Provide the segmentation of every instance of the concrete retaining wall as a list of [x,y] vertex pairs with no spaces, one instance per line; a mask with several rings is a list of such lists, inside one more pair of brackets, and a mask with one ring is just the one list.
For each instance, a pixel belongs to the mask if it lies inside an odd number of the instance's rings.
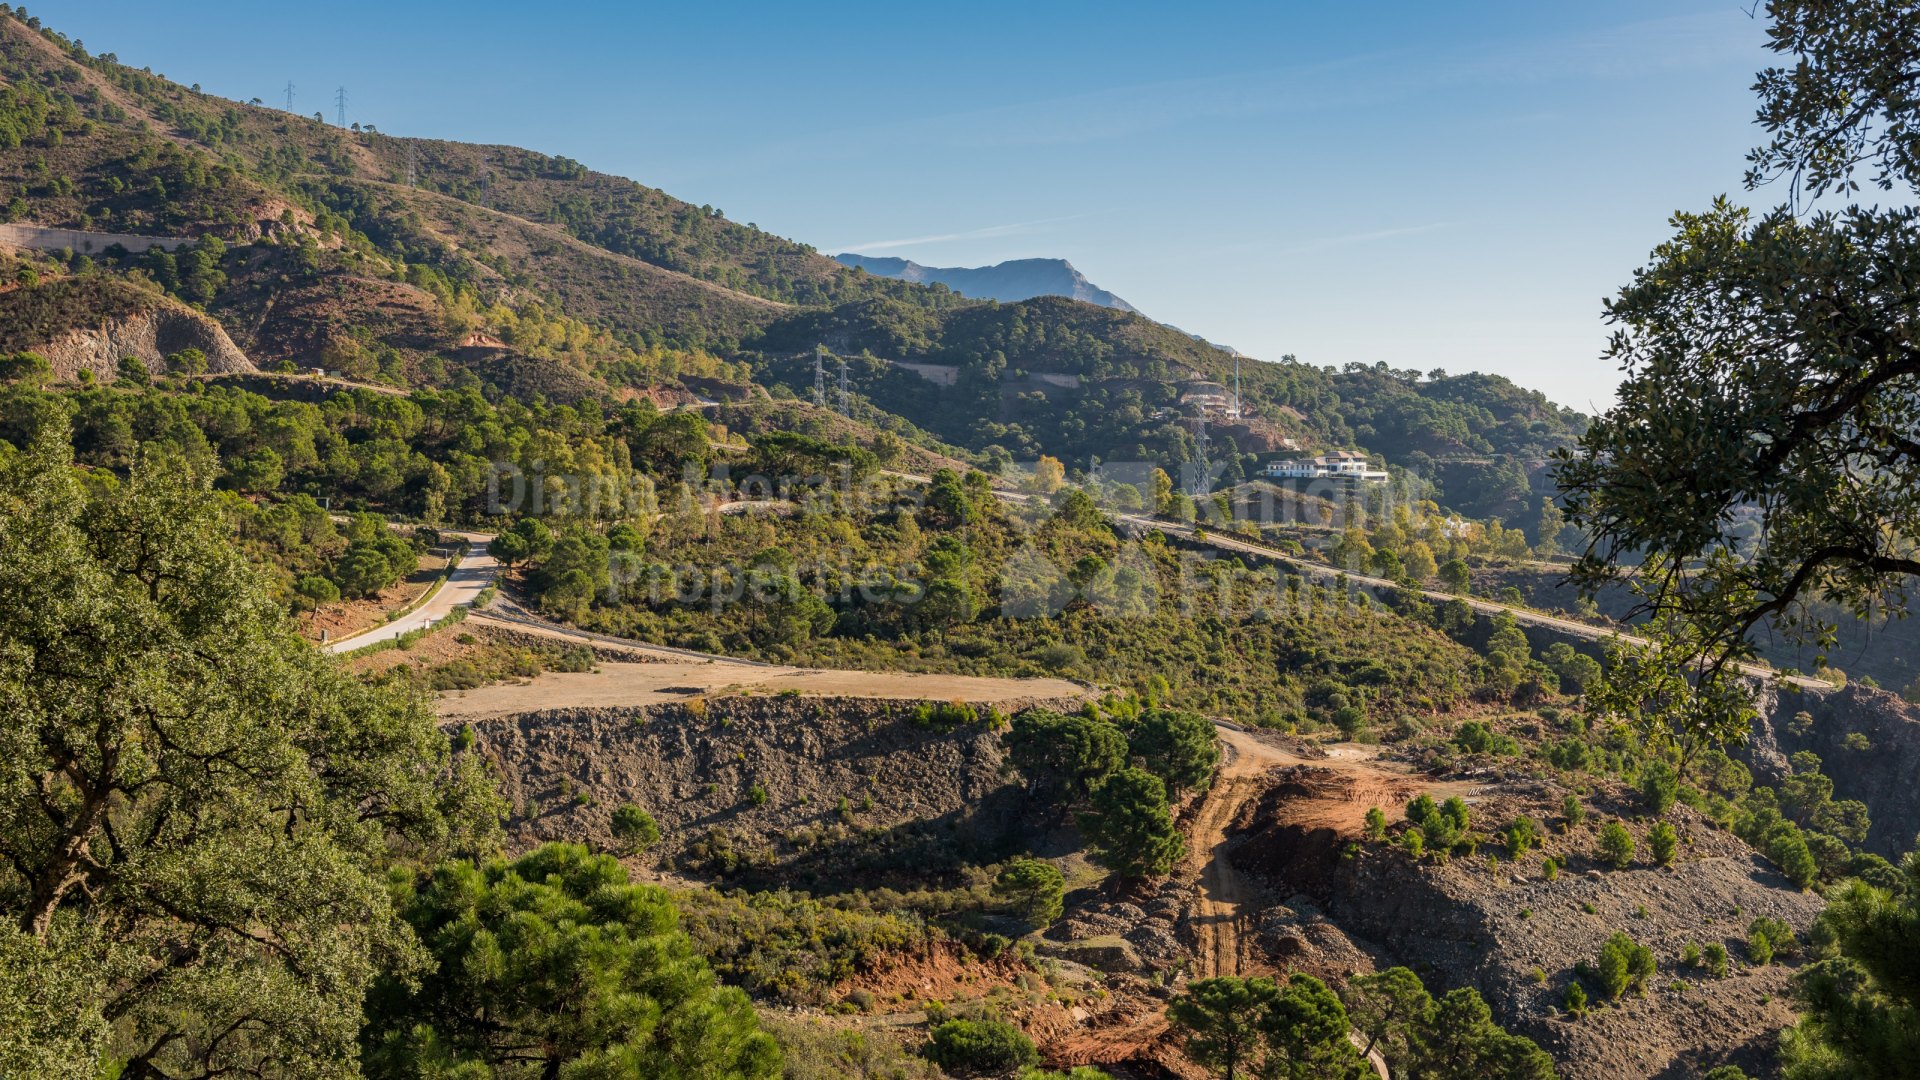
[[11,246],[52,251],[68,250],[85,254],[97,254],[117,244],[131,253],[141,253],[153,248],[171,251],[193,243],[194,237],[164,237],[98,232],[20,224],[0,224],[0,242]]

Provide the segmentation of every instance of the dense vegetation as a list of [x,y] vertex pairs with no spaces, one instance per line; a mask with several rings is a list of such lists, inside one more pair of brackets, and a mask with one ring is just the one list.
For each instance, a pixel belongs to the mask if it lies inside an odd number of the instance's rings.
[[[795,511],[715,516],[692,508],[668,511],[647,530],[578,531],[532,562],[526,580],[547,612],[597,630],[682,646],[827,666],[1085,677],[1127,686],[1172,705],[1238,715],[1275,726],[1391,722],[1403,713],[1434,713],[1469,696],[1486,678],[1472,653],[1437,630],[1412,627],[1381,604],[1264,569],[1186,554],[1155,533],[1138,542],[1118,538],[1081,491],[1063,493],[1059,508],[1009,506],[975,482],[944,474],[928,487],[876,478],[854,499],[829,490],[803,489]],[[1430,627],[1458,615],[1415,606]]]
[[[520,594],[550,617],[636,638],[809,665],[1071,677],[1125,689],[1081,714],[1021,713],[1004,740],[1039,813],[1075,827],[1118,891],[1169,873],[1186,852],[1174,808],[1209,784],[1219,755],[1205,712],[1288,730],[1392,741],[1431,769],[1494,762],[1638,800],[1594,823],[1591,864],[1616,870],[1684,859],[1672,807],[1688,805],[1833,902],[1809,940],[1765,917],[1747,923],[1744,962],[1810,959],[1793,983],[1808,1015],[1784,1043],[1791,1076],[1900,1076],[1913,1054],[1916,871],[1865,852],[1870,816],[1805,752],[1769,787],[1721,750],[1745,731],[1751,697],[1671,660],[1739,658],[1750,628],[1904,609],[1914,512],[1911,210],[1693,214],[1610,309],[1629,376],[1621,410],[1595,424],[1496,377],[1282,361],[1239,365],[1250,422],[1213,435],[1222,488],[1253,479],[1269,442],[1363,447],[1396,469],[1400,508],[1321,505],[1321,557],[1349,570],[1467,593],[1469,567],[1587,545],[1590,582],[1640,562],[1663,650],[1595,657],[1409,589],[1373,597],[1115,530],[1094,500],[1245,532],[1175,491],[1170,476],[1201,453],[1179,395],[1191,380],[1232,381],[1234,357],[1139,316],[1053,298],[989,305],[844,269],[807,248],[560,157],[387,136],[218,100],[103,57],[0,7],[0,216],[12,221],[199,237],[172,252],[82,251],[0,261],[0,694],[11,722],[0,738],[0,1073],[56,1077],[774,1075],[782,1064],[743,994],[812,1008],[862,1008],[838,987],[882,957],[965,949],[981,960],[1032,962],[1011,939],[1061,919],[1068,890],[1059,866],[1023,853],[927,894],[665,891],[633,883],[614,858],[563,844],[500,860],[497,803],[466,734],[439,732],[421,694],[554,667],[589,668],[593,657],[492,645],[452,662],[354,680],[297,640],[287,612],[375,595],[415,569],[436,532],[395,533],[385,519],[503,526],[492,546]],[[1330,987],[1312,978],[1198,980],[1168,1010],[1197,1064],[1229,1075],[1364,1076],[1350,1031],[1408,1075],[1549,1077],[1547,1055],[1498,1028],[1472,989],[1434,998],[1403,968]],[[1819,193],[1871,162],[1883,184],[1915,183],[1904,50],[1917,28],[1882,4],[1772,4],[1775,47],[1808,63],[1765,75],[1756,180],[1790,172]],[[201,307],[269,368],[317,365],[374,386],[209,381],[195,349],[47,389],[51,366],[29,351],[68,331],[173,302]],[[1419,798],[1399,826],[1370,813],[1367,836],[1416,860],[1529,855],[1546,833],[1534,817],[1481,821],[1464,800]],[[930,1002],[926,1058],[960,1075],[1035,1065],[1034,1043],[991,1009],[950,1016]],[[1657,967],[1650,948],[1619,932],[1579,965],[1566,1010],[1647,992]],[[1001,501],[954,460],[1037,460],[1028,504]],[[807,1050],[833,1066],[909,1076],[917,1069],[847,1041]],[[642,858],[661,830],[639,806],[613,814],[620,854]],[[845,358],[849,418],[796,403]],[[1539,460],[1584,436],[1562,463],[1574,527],[1540,486]],[[1002,722],[964,706],[927,706],[927,727]],[[654,395],[727,397],[713,415],[659,410]],[[1117,460],[1161,467],[1134,487],[1088,475]],[[738,858],[718,830],[693,849],[698,870]],[[1682,964],[1724,975],[1728,950],[1713,942]],[[896,362],[951,366],[953,385],[937,385]],[[732,514],[700,499],[744,494],[766,505]],[[1571,831],[1589,811],[1570,793],[1558,825]],[[1743,350],[1712,345],[1725,325],[1747,328]]]
[[1462,987],[1434,1000],[1413,971],[1394,967],[1376,974],[1353,977],[1339,996],[1315,977],[1296,972],[1283,983],[1268,977],[1218,977],[1194,981],[1168,1008],[1169,1022],[1185,1038],[1187,1054],[1197,1063],[1228,1080],[1241,1076],[1286,1076],[1343,1080],[1373,1075],[1365,1055],[1380,1052],[1396,1075],[1413,1075],[1436,1080],[1551,1080],[1556,1074],[1551,1057],[1529,1040],[1508,1034],[1492,1021],[1489,1009],[1476,990]]
[[492,405],[475,386],[403,396],[368,390],[343,390],[315,402],[271,398],[238,388],[185,379],[149,386],[139,375],[73,392],[46,392],[20,382],[0,389],[0,439],[23,446],[40,426],[63,420],[71,426],[78,460],[87,465],[123,470],[141,445],[169,446],[196,472],[241,495],[301,494],[330,500],[335,509],[360,505],[392,516],[471,524],[514,513],[608,520],[637,517],[651,506],[657,484],[679,480],[686,468],[699,476],[710,454],[708,425],[694,413],[661,414],[643,400],[608,413],[595,400],[569,406],[504,398]]
[[[291,633],[252,569],[224,543],[225,521],[173,462],[155,457],[123,483],[82,484],[52,428],[27,453],[8,455],[0,542],[6,661],[0,684],[10,717],[0,889],[9,916],[4,998],[27,1025],[6,1025],[7,1071],[84,1076],[109,1055],[125,1064],[122,1076],[199,1075],[277,1061],[332,1075],[350,1067],[360,996],[378,970],[408,971],[415,962],[409,938],[378,882],[401,852],[428,859],[488,842],[492,802],[472,762],[452,759],[424,703],[372,691],[343,676]],[[48,994],[72,1007],[64,1016],[32,1008]]]
[[[904,417],[951,442],[994,457],[1031,460],[1045,453],[1086,469],[1094,462],[1145,462],[1170,467],[1198,459],[1189,409],[1178,403],[1185,382],[1197,378],[1232,384],[1235,359],[1180,332],[1133,315],[1049,296],[1012,304],[991,304],[938,312],[880,301],[791,317],[749,345],[775,355],[768,375],[799,394],[812,386],[816,344],[845,356],[851,386],[878,409]],[[1444,501],[1474,516],[1516,515],[1529,506],[1528,466],[1579,435],[1586,420],[1500,378],[1351,365],[1339,372],[1287,359],[1272,363],[1243,362],[1238,366],[1245,407],[1263,418],[1259,429],[1313,446],[1364,446],[1444,492]],[[1252,477],[1257,456],[1243,453],[1230,427],[1216,434],[1213,460],[1223,465],[1222,485]],[[953,386],[938,385],[889,361],[947,365],[956,369]],[[1077,388],[1039,381],[1041,375],[1071,377]]]
[[[465,334],[479,331],[524,355],[559,361],[594,385],[650,385],[690,375],[744,380],[744,371],[701,349],[735,353],[784,392],[809,393],[816,346],[850,357],[856,398],[969,449],[1029,459],[1046,452],[1087,468],[1095,459],[1179,464],[1196,456],[1176,398],[1188,378],[1230,379],[1232,356],[1140,316],[1051,297],[1010,305],[965,303],[949,291],[872,277],[754,227],[568,161],[514,148],[399,139],[209,97],[86,51],[56,33],[0,17],[0,72],[10,84],[5,127],[18,151],[0,162],[0,187],[16,192],[9,215],[18,220],[129,232],[209,232],[218,236],[179,253],[76,253],[74,260],[151,280],[181,300],[207,306],[258,359],[317,364],[362,378],[439,387],[473,366],[457,357]],[[1584,420],[1498,378],[1358,367],[1336,372],[1288,361],[1243,364],[1245,397],[1269,432],[1316,446],[1364,445],[1443,491],[1444,501],[1473,515],[1514,515],[1527,507],[1528,465],[1577,435]],[[959,385],[940,389],[893,365],[897,359],[959,366]],[[1229,444],[1217,455],[1231,478],[1253,472],[1256,459]],[[1083,377],[1077,392],[1031,383],[1038,372]]]

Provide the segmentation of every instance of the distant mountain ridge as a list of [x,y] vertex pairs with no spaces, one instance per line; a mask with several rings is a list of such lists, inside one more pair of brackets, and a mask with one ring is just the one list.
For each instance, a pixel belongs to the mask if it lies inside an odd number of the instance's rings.
[[905,259],[844,253],[834,257],[844,265],[863,269],[876,276],[924,284],[941,284],[968,298],[1016,302],[1040,296],[1060,296],[1135,314],[1139,310],[1118,296],[1093,284],[1067,260],[1040,258],[1010,260],[982,268],[930,267]]

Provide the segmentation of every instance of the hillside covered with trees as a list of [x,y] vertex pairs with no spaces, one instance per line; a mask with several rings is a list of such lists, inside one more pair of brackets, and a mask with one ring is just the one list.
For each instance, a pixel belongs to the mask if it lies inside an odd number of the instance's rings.
[[[215,97],[103,54],[0,4],[0,216],[30,242],[0,253],[0,1074],[98,1080],[328,1077],[403,1080],[1091,1080],[1160,1075],[1352,1080],[1379,1072],[1441,1080],[1905,1076],[1915,1047],[1920,708],[1832,669],[1825,653],[1904,611],[1918,564],[1912,211],[1697,213],[1609,307],[1627,377],[1620,408],[1592,420],[1494,375],[1241,357],[1133,312],[1049,296],[1002,304],[860,272],[768,231],[574,161],[511,147],[404,138]],[[1772,45],[1799,66],[1765,73],[1754,185],[1777,173],[1819,195],[1869,162],[1885,188],[1917,186],[1911,68],[1920,18],[1879,4],[1771,4]],[[1356,448],[1394,483],[1311,495],[1260,482],[1267,461]],[[1755,627],[1792,632],[1821,682],[1756,668]]]
[[[858,397],[959,447],[1026,460],[1048,453],[1082,469],[1099,460],[1140,460],[1173,467],[1195,455],[1180,388],[1192,379],[1232,382],[1234,356],[1132,313],[1049,297],[1007,305],[968,302],[945,289],[874,277],[707,207],[533,151],[398,137],[208,96],[10,17],[0,20],[0,76],[7,84],[3,125],[14,148],[0,163],[7,220],[96,231],[208,237],[188,249],[139,255],[76,251],[71,261],[144,279],[216,316],[259,365],[321,366],[393,385],[443,386],[458,369],[495,370],[469,356],[479,341],[614,387],[672,385],[687,375],[810,392],[816,349],[851,358]],[[1437,378],[1381,368],[1332,372],[1288,359],[1241,364],[1244,399],[1274,433],[1308,447],[1358,446],[1383,456],[1475,515],[1518,513],[1528,469],[1579,434],[1582,419],[1496,377]],[[961,369],[955,387],[927,384],[893,362],[951,365]],[[1032,384],[1035,375],[1074,375],[1083,385],[1071,393]]]

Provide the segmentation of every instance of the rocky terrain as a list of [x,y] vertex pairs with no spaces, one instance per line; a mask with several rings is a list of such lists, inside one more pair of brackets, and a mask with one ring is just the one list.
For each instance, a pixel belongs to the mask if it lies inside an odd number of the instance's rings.
[[[1803,933],[1823,904],[1818,897],[1795,889],[1742,842],[1680,805],[1666,815],[1680,834],[1680,854],[1669,868],[1652,865],[1638,806],[1628,797],[1594,795],[1585,823],[1566,829],[1558,816],[1560,790],[1532,782],[1480,784],[1468,798],[1478,828],[1495,828],[1525,813],[1550,828],[1541,848],[1513,863],[1494,845],[1446,861],[1414,860],[1396,847],[1362,842],[1358,829],[1339,829],[1297,812],[1306,775],[1284,776],[1242,820],[1245,831],[1232,850],[1233,863],[1278,901],[1260,916],[1260,946],[1278,966],[1312,969],[1332,977],[1403,964],[1416,970],[1436,995],[1459,985],[1479,989],[1504,1027],[1534,1039],[1556,1057],[1564,1077],[1690,1076],[1725,1061],[1760,1069],[1793,1011],[1783,997],[1789,970],[1779,964],[1754,968],[1741,964],[1746,927],[1755,916],[1777,917]],[[1561,1011],[1568,984],[1578,979],[1598,1003],[1593,980],[1577,973],[1617,931],[1652,949],[1659,967],[1644,997],[1629,996],[1576,1020]],[[1621,819],[1636,839],[1638,854],[1629,868],[1615,871],[1595,858],[1600,826]],[[1732,976],[1720,980],[1679,960],[1687,944],[1723,943],[1735,961]],[[1542,868],[1546,856],[1562,866],[1550,881]]]
[[[615,847],[609,819],[619,805],[638,804],[659,819],[665,839],[637,861],[676,878],[830,891],[953,884],[962,865],[993,862],[1012,837],[1059,836],[1070,885],[1066,915],[1032,943],[1039,954],[1108,989],[1100,1004],[1032,1011],[1028,1025],[1055,1064],[1096,1063],[1125,1075],[1178,1075],[1184,1064],[1160,1013],[1184,978],[1306,970],[1335,981],[1401,964],[1415,969],[1436,996],[1461,985],[1479,990],[1501,1024],[1548,1049],[1566,1077],[1695,1076],[1724,1062],[1763,1072],[1780,1029],[1795,1019],[1786,991],[1794,960],[1747,964],[1745,928],[1758,915],[1782,920],[1804,934],[1822,901],[1795,889],[1743,843],[1682,805],[1666,815],[1681,836],[1674,865],[1653,865],[1644,810],[1631,791],[1588,790],[1584,823],[1563,823],[1559,784],[1492,769],[1434,778],[1369,746],[1321,747],[1225,728],[1229,759],[1211,790],[1179,808],[1192,856],[1172,878],[1119,890],[1079,873],[1069,831],[1028,803],[990,723],[939,731],[914,721],[915,701],[758,691],[710,665],[612,665],[686,677],[639,704],[500,711],[472,697],[446,700],[496,766],[515,812],[508,831],[516,848],[562,838]],[[1363,840],[1365,810],[1380,805],[1397,824],[1408,798],[1462,795],[1483,835],[1524,814],[1546,827],[1542,845],[1515,862],[1489,840],[1473,855],[1414,860],[1397,847]],[[1651,948],[1658,968],[1645,993],[1606,1003],[1586,966],[1615,931]],[[881,989],[938,984],[936,958],[906,958],[862,977]],[[1626,870],[1607,867],[1596,855],[1600,826],[1617,819],[1635,836],[1639,854]],[[1825,707],[1847,709],[1866,730],[1905,711],[1856,691],[1819,698]],[[1685,948],[1721,943],[1734,962],[1725,979],[1681,960]],[[1579,980],[1595,999],[1590,1014],[1574,1019],[1562,1009],[1569,983]],[[588,675],[544,675],[531,692],[576,697],[561,685]],[[1075,707],[1077,700],[1000,699],[996,708]]]
[[1788,760],[1795,752],[1810,751],[1822,758],[1822,772],[1833,778],[1835,799],[1859,799],[1872,809],[1872,822],[1867,849],[1895,861],[1912,848],[1916,833],[1920,833],[1920,791],[1913,779],[1920,774],[1920,708],[1887,691],[1852,684],[1830,693],[1768,692],[1752,736],[1740,754],[1754,769],[1758,782],[1774,783],[1789,770]]
[[[663,840],[648,858],[704,877],[778,868],[783,881],[799,885],[848,873],[905,872],[904,877],[922,882],[965,852],[989,862],[1001,841],[1024,822],[1025,793],[1006,767],[998,731],[984,722],[945,732],[918,725],[912,701],[734,694],[645,706],[558,709],[473,720],[477,743],[498,768],[502,791],[515,810],[508,826],[511,845],[522,850],[550,840],[584,840],[610,849],[619,847],[609,828],[613,810],[628,803],[647,809],[660,823]],[[1038,705],[1077,707],[1073,700],[1002,701],[1003,711]]]
[[206,356],[206,370],[215,374],[253,371],[255,367],[216,320],[158,293],[105,277],[84,279],[68,278],[0,290],[0,350],[36,352],[47,358],[56,379],[73,380],[84,370],[102,381],[112,381],[121,358],[134,357],[155,373],[165,371],[167,355],[195,348]]

